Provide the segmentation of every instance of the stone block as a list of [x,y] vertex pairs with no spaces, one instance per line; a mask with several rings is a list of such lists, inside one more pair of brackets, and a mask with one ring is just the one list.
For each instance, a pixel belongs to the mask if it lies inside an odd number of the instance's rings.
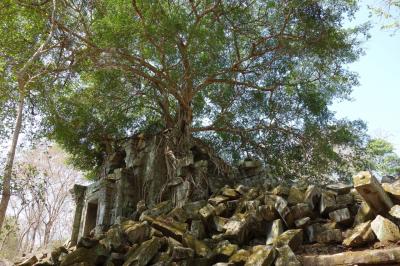
[[371,227],[373,231],[377,238],[381,241],[399,241],[400,239],[400,232],[398,226],[389,220],[385,218],[380,215],[378,215],[371,223]]
[[276,248],[278,253],[278,254],[277,258],[275,262],[275,266],[301,266],[301,264],[299,260],[298,260],[296,256],[290,248],[290,247],[286,245],[281,247]]
[[393,205],[392,201],[375,177],[373,176],[371,172],[363,171],[354,176],[353,179],[354,186],[358,193],[362,196],[364,200],[371,208],[376,214],[385,214],[390,210]]
[[400,205],[394,205],[389,212],[389,214],[393,217],[397,219],[400,219]]
[[273,244],[276,239],[279,235],[283,233],[284,229],[284,227],[281,219],[277,219],[272,222],[270,222],[267,226],[267,235],[266,244],[268,245]]
[[245,264],[245,266],[266,266],[273,265],[276,255],[276,251],[274,247],[269,246],[259,245],[260,246],[255,246],[252,248],[252,252]]
[[326,188],[337,193],[339,195],[341,195],[349,193],[353,187],[351,184],[337,183],[333,184],[331,184],[326,186]]
[[275,206],[275,208],[284,222],[285,222],[286,226],[289,228],[293,226],[294,222],[293,216],[288,205],[287,201],[281,197],[277,196],[279,197],[276,197]]
[[325,230],[316,234],[315,238],[316,242],[324,244],[334,243],[338,243],[342,242],[343,238],[342,237],[342,233],[340,229],[328,229],[326,230]]
[[301,229],[292,229],[286,231],[277,237],[275,241],[274,240],[274,245],[277,247],[282,247],[280,246],[288,245],[293,251],[297,250],[299,246],[303,243],[303,230]]
[[344,208],[342,209],[336,210],[329,213],[329,216],[332,221],[339,223],[346,223],[350,222],[352,218],[348,209],[349,208]]
[[365,245],[374,241],[375,240],[375,236],[372,230],[371,225],[371,221],[370,221],[363,223],[356,226],[351,232],[350,236],[349,236],[343,241],[343,245],[347,247],[359,247]]

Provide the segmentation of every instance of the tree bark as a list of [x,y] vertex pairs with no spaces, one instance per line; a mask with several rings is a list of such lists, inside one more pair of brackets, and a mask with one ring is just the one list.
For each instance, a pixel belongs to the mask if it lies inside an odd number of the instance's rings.
[[[18,142],[21,129],[22,125],[24,104],[25,100],[25,93],[23,89],[21,89],[19,95],[18,108],[17,112],[17,116],[14,129],[11,146],[10,146],[4,171],[2,193],[2,197],[0,203],[0,231],[2,230],[5,218],[8,205],[11,195],[11,186],[12,172],[15,156],[16,149]],[[23,84],[19,84],[19,86],[24,86]]]

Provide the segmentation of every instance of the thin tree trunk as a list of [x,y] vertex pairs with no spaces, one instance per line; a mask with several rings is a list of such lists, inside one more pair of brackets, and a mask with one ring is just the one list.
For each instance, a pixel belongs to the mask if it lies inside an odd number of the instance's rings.
[[[17,114],[17,117],[13,134],[12,141],[7,157],[7,160],[4,171],[2,193],[2,197],[0,203],[0,231],[3,227],[3,226],[7,209],[11,194],[11,184],[12,172],[15,156],[16,149],[22,125],[24,104],[25,100],[25,94],[24,90],[20,90]],[[19,85],[24,86],[23,83]]]

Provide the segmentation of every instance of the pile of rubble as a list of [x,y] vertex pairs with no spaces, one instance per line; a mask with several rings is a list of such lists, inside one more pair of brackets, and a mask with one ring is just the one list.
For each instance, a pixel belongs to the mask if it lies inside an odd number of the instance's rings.
[[381,184],[368,172],[361,172],[353,178],[354,185],[334,184],[322,188],[312,185],[305,187],[288,187],[281,185],[273,188],[247,187],[240,185],[235,188],[225,187],[213,195],[206,201],[190,202],[175,208],[169,200],[147,209],[144,204],[138,204],[136,212],[129,218],[119,217],[118,222],[102,235],[94,237],[82,237],[76,246],[71,248],[60,247],[47,256],[31,257],[17,265],[62,265],[111,265],[239,265],[327,265],[382,264],[400,262],[400,249],[395,245],[400,239],[400,232],[397,224],[400,219],[400,199],[400,182]]

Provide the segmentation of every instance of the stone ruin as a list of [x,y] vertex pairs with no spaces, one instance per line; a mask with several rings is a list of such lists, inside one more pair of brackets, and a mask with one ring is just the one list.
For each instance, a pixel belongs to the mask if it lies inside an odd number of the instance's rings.
[[[174,206],[184,205],[186,201],[204,200],[224,185],[231,185],[235,183],[264,182],[265,173],[261,162],[256,160],[244,160],[236,170],[232,168],[217,156],[205,145],[200,140],[194,139],[190,155],[167,166],[168,155],[168,148],[163,134],[147,135],[140,134],[126,141],[121,145],[121,149],[116,151],[105,159],[99,179],[89,186],[75,185],[71,192],[75,200],[76,208],[71,239],[71,245],[75,245],[80,236],[101,235],[112,225],[118,223],[120,218],[134,217],[137,204],[142,201],[147,206],[152,206],[166,199],[171,199]],[[174,167],[177,175],[170,177],[166,175],[169,167]]]
[[[369,172],[361,172],[353,177],[353,185],[337,183],[325,186],[299,185],[287,186],[283,184],[273,185],[261,182],[266,174],[259,162],[250,160],[242,162],[238,171],[228,168],[222,170],[216,158],[200,144],[195,144],[190,158],[176,164],[178,175],[172,178],[163,175],[163,159],[156,156],[155,148],[163,146],[156,136],[146,138],[139,136],[126,142],[123,150],[117,152],[108,159],[104,166],[104,173],[98,181],[87,187],[75,186],[73,191],[77,205],[71,241],[69,246],[62,246],[47,254],[25,258],[18,266],[79,265],[83,266],[100,265],[115,266],[144,265],[214,265],[219,266],[246,265],[400,265],[400,179],[390,183],[381,183]],[[200,191],[192,191],[195,185],[199,186]]]

